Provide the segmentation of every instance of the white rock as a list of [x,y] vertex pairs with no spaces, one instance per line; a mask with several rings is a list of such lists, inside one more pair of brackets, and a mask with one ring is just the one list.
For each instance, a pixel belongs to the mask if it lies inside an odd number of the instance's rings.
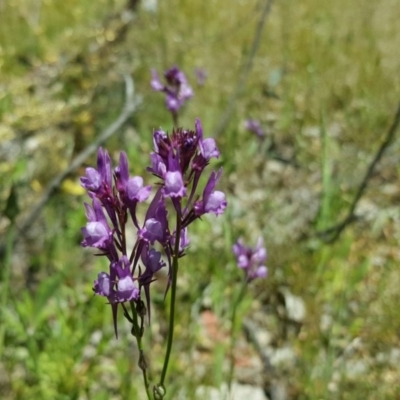
[[299,322],[299,323],[303,321],[306,315],[306,309],[305,304],[302,298],[298,296],[292,294],[288,288],[281,288],[280,291],[284,297],[287,314],[288,318],[293,321]]

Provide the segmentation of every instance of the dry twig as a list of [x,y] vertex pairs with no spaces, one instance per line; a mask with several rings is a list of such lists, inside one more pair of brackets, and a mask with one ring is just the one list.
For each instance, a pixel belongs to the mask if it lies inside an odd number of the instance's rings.
[[349,208],[347,215],[343,220],[343,221],[321,232],[316,234],[326,242],[330,243],[338,239],[340,235],[349,224],[355,221],[355,210],[359,202],[367,187],[368,183],[374,172],[376,166],[381,159],[385,151],[389,147],[393,140],[396,132],[400,123],[400,102],[399,104],[396,113],[388,131],[375,156],[368,167],[365,175]]

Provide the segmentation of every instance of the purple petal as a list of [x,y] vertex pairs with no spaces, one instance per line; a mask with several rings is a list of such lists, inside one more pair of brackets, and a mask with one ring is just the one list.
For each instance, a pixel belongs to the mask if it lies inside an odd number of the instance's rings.
[[102,181],[102,177],[101,176],[97,170],[91,167],[87,167],[85,171],[86,172],[86,176],[80,178],[81,182],[81,184],[85,189],[90,190],[96,192],[101,186]]
[[94,211],[92,206],[85,202],[84,204],[86,211],[85,213],[86,217],[90,223],[91,222],[96,221],[96,215]]
[[156,153],[159,153],[161,149],[160,148],[160,144],[164,143],[167,139],[168,137],[166,133],[161,129],[154,131],[153,136],[153,142],[154,148]]
[[101,176],[102,180],[106,185],[107,187],[111,188],[112,186],[112,180],[111,161],[110,157],[107,151],[108,150],[104,150],[100,147],[98,151],[97,164],[97,169]]
[[84,239],[82,243],[83,248],[88,246],[98,248],[103,247],[109,239],[109,233],[103,224],[99,222],[88,222],[86,226],[81,229]]
[[184,185],[182,175],[180,171],[170,171],[166,173],[165,177],[164,196],[168,197],[177,198],[183,198],[186,194],[186,189]]
[[173,112],[177,112],[182,105],[182,103],[176,96],[171,94],[167,94],[166,97],[166,105],[167,109]]
[[259,122],[259,121],[250,119],[245,121],[245,128],[251,132],[255,134],[260,138],[262,138],[265,136],[265,132],[262,128]]
[[119,280],[117,286],[116,297],[117,301],[122,302],[124,302],[139,298],[140,294],[140,292],[132,277],[130,276],[126,276],[120,279]]
[[203,141],[199,143],[200,150],[202,155],[206,160],[210,160],[212,157],[219,158],[220,153],[213,138],[208,138]]
[[155,153],[151,153],[150,158],[151,156],[151,159],[152,167],[146,169],[149,171],[161,178],[164,178],[167,170],[166,166],[161,156]]
[[237,263],[240,269],[241,268],[248,268],[249,264],[249,260],[247,256],[243,254],[242,254],[237,257]]
[[146,219],[145,225],[143,229],[139,230],[139,237],[153,244],[156,240],[161,241],[163,237],[163,231],[161,222],[155,219],[155,218],[151,218],[147,220]]
[[152,69],[151,72],[152,76],[151,83],[151,87],[156,91],[160,91],[164,90],[164,87],[160,81],[159,77],[155,69]]
[[98,275],[98,279],[94,281],[94,285],[93,290],[95,294],[107,297],[109,297],[111,293],[112,288],[112,284],[110,280],[110,276],[106,273],[101,271]]
[[149,197],[151,190],[151,186],[147,186],[143,188],[143,178],[139,176],[128,179],[127,191],[128,199],[132,201],[135,200],[139,202],[145,201]]
[[214,191],[209,197],[206,203],[204,208],[206,213],[207,212],[211,212],[215,214],[215,215],[219,215],[223,213],[227,205],[227,201],[225,199],[225,195],[223,192],[219,191]]
[[259,278],[266,278],[268,274],[268,268],[265,266],[261,266],[257,268],[256,272],[256,276]]
[[179,99],[183,100],[187,100],[193,97],[193,91],[191,87],[188,84],[184,83],[180,86],[179,96],[178,94]]
[[153,274],[162,268],[165,264],[161,259],[161,253],[157,251],[154,249],[150,249],[148,253],[147,263],[145,264],[146,266],[151,272]]
[[117,187],[118,191],[124,191],[126,190],[126,186],[129,178],[129,168],[127,156],[125,152],[121,152],[120,154],[120,158],[119,165],[115,168],[115,172],[117,179]]
[[196,118],[195,123],[195,127],[196,135],[198,138],[199,142],[202,142],[203,140],[203,131],[201,121],[199,118]]

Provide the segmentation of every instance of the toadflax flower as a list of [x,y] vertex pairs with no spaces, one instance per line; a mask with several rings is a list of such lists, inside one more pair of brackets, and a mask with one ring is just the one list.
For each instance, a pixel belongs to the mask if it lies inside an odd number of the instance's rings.
[[254,249],[250,247],[246,246],[241,238],[233,245],[232,250],[236,258],[237,263],[239,268],[243,269],[249,282],[257,278],[264,278],[267,276],[268,270],[265,263],[267,256],[267,252],[263,244],[263,239],[260,237],[257,242],[257,244]]
[[155,69],[151,71],[152,75],[151,86],[154,90],[164,92],[166,96],[166,108],[174,114],[176,114],[186,101],[190,99],[193,95],[193,91],[187,81],[185,74],[176,66],[174,66],[165,72],[164,75],[166,81],[166,85],[162,84]]
[[222,214],[226,208],[227,204],[224,193],[220,191],[213,191],[220,178],[222,172],[222,168],[216,173],[214,170],[211,174],[203,192],[202,199],[196,202],[194,206],[194,211],[196,215],[200,216],[206,213],[213,213],[216,215]]

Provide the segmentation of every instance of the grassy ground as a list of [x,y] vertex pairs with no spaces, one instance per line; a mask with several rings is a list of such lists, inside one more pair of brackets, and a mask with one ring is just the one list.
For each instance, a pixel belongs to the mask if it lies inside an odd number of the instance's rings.
[[[202,309],[205,303],[221,321],[225,320],[240,277],[229,248],[239,235],[253,243],[262,234],[269,250],[269,279],[253,286],[239,315],[256,322],[258,331],[268,333],[270,339],[264,343],[272,355],[285,348],[294,356],[275,362],[273,378],[260,367],[252,383],[269,388],[277,382],[284,387],[289,399],[391,399],[400,397],[399,228],[399,141],[396,137],[376,170],[355,212],[359,218],[333,243],[325,243],[315,234],[342,220],[365,173],[393,119],[400,96],[400,32],[398,28],[400,9],[395,0],[337,2],[306,0],[296,3],[286,0],[272,4],[251,69],[227,123],[216,138],[221,151],[224,174],[222,181],[230,205],[225,216],[198,224],[192,234],[192,246],[181,267],[178,322],[170,376],[170,398],[184,389],[190,399],[198,385],[220,385],[226,378],[224,345],[208,344],[202,329]],[[196,92],[179,122],[186,127],[193,127],[195,117],[201,117],[207,137],[218,129],[251,53],[264,2],[248,1],[194,1],[171,0],[159,3],[156,10],[149,10],[149,2],[142,2],[131,17],[124,1],[71,1],[67,3],[16,0],[0,4],[0,198],[2,211],[13,185],[20,209],[17,222],[21,222],[50,181],[117,116],[124,104],[123,73],[131,74],[142,103],[122,130],[106,143],[115,160],[121,148],[129,153],[132,173],[141,175],[148,164],[152,130],[160,126],[169,131],[172,126],[161,95],[150,90],[150,67],[160,72],[175,63],[185,71]],[[2,254],[0,276],[0,397],[6,399],[141,399],[141,376],[133,341],[121,318],[120,340],[114,338],[110,312],[101,299],[92,297],[92,281],[104,264],[79,247],[85,219],[82,204],[85,198],[78,185],[78,174],[69,176],[16,247],[12,247],[12,235],[21,235],[3,215],[0,220],[1,242],[10,244]],[[157,374],[163,354],[166,309],[161,285],[153,297],[155,304],[151,329],[152,368]],[[269,134],[263,146],[242,125],[248,117],[259,119]],[[298,322],[289,315],[286,291],[304,300],[307,312]],[[209,76],[204,86],[195,86],[195,67],[204,68]],[[238,381],[249,380],[239,372]]]

